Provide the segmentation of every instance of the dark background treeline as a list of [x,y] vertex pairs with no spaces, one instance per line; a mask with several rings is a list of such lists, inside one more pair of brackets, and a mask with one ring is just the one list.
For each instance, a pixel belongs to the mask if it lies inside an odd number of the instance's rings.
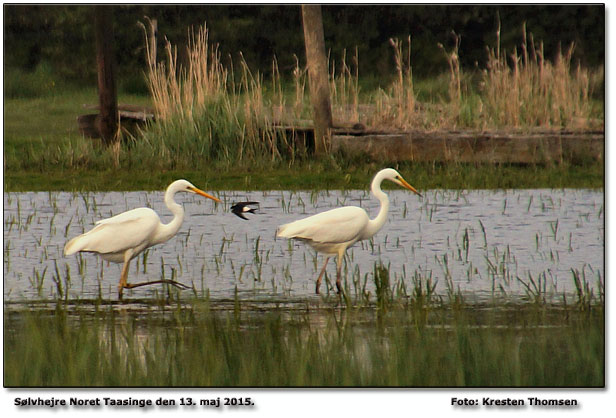
[[[412,36],[412,63],[414,76],[425,77],[447,71],[448,67],[444,53],[436,46],[441,42],[450,51],[454,43],[452,31],[461,36],[460,59],[464,69],[484,66],[487,55],[486,47],[496,47],[496,29],[501,21],[501,50],[512,51],[523,43],[523,23],[536,42],[543,41],[547,59],[556,54],[560,45],[564,49],[575,42],[574,62],[591,67],[604,64],[605,9],[603,5],[485,6],[429,5],[349,5],[333,6],[325,5],[323,12],[326,45],[337,62],[347,49],[347,63],[351,63],[356,46],[359,54],[359,72],[362,77],[388,78],[395,66],[389,38],[396,37],[402,39]],[[118,5],[113,7],[115,46],[119,78],[140,76],[145,67],[144,32],[137,22],[145,22],[144,16],[157,19],[159,27],[159,58],[163,52],[161,48],[165,37],[175,45],[185,45],[187,38],[187,29],[207,22],[211,43],[219,43],[223,58],[230,56],[237,62],[240,50],[252,70],[258,70],[266,76],[271,73],[272,59],[276,55],[282,76],[289,76],[295,62],[294,54],[304,63],[303,36],[299,5],[254,6],[218,5]],[[32,71],[42,65],[48,66],[55,75],[72,82],[91,83],[95,81],[95,64],[92,6],[4,5],[4,68]]]

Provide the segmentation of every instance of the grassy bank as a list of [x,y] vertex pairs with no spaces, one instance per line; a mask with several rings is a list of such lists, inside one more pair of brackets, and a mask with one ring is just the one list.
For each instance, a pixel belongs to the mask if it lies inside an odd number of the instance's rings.
[[[234,163],[219,161],[208,161],[205,157],[189,153],[173,164],[167,164],[154,156],[144,162],[141,149],[127,145],[122,151],[119,169],[114,167],[112,150],[96,147],[94,140],[81,137],[77,129],[76,116],[90,112],[82,105],[96,103],[96,90],[74,88],[37,98],[13,98],[5,100],[4,149],[4,190],[10,192],[52,190],[81,191],[134,190],[162,190],[172,181],[178,178],[186,178],[203,188],[215,190],[261,190],[282,189],[286,190],[341,189],[367,189],[372,176],[380,169],[391,164],[373,162],[366,158],[351,158],[338,154],[320,160],[304,159],[277,162],[261,161]],[[394,164],[418,189],[444,188],[453,189],[528,188],[604,188],[604,167],[603,162],[591,161],[579,164],[529,165],[492,165],[417,163]],[[149,97],[121,94],[120,103],[149,104]]]
[[353,308],[342,311],[326,305],[293,311],[273,308],[261,313],[247,311],[240,301],[231,311],[211,312],[208,302],[195,302],[184,306],[151,308],[146,315],[131,313],[120,315],[111,307],[98,306],[94,315],[90,308],[71,307],[71,313],[59,304],[53,315],[41,312],[5,314],[4,358],[4,383],[8,386],[382,386],[497,386],[600,387],[604,385],[604,322],[601,308],[584,312],[574,309],[533,306],[495,309],[467,306],[457,308],[417,306],[397,309]]
[[[291,139],[272,128],[273,123],[294,123],[311,117],[305,69],[298,66],[287,75],[280,73],[275,60],[267,77],[251,70],[243,60],[234,65],[223,62],[216,48],[209,43],[206,28],[192,32],[188,47],[189,65],[179,67],[175,46],[168,43],[163,58],[147,76],[151,96],[138,96],[119,92],[119,103],[153,106],[158,121],[113,149],[100,146],[98,141],[82,137],[77,128],[76,116],[96,112],[83,107],[97,103],[96,91],[49,80],[47,75],[11,78],[18,86],[12,85],[4,105],[4,186],[6,191],[47,190],[111,190],[164,189],[173,179],[186,178],[208,189],[366,189],[373,173],[390,164],[336,153],[317,160]],[[460,70],[456,49],[438,51],[447,55],[450,67],[430,81],[413,79],[409,40],[391,40],[396,70],[389,85],[365,89],[357,70],[357,57],[330,58],[330,87],[335,124],[360,123],[371,129],[446,129],[495,130],[565,129],[574,130],[603,128],[602,69],[587,70],[571,62],[572,49],[557,52],[554,62],[544,59],[544,51],[525,35],[519,58],[509,65],[504,50],[489,47],[489,67],[470,75]],[[532,166],[415,163],[395,165],[419,188],[604,188],[604,161],[588,161]]]
[[[102,170],[69,170],[55,169],[40,171],[4,171],[4,192],[43,191],[101,191],[164,190],[174,179],[185,178],[207,190],[303,190],[326,189],[354,189],[367,190],[373,175],[386,164],[367,163],[340,167],[330,162],[317,162],[270,168],[228,167],[203,167],[199,169],[171,170],[149,172],[142,169]],[[602,189],[604,185],[604,164],[540,166],[493,165],[408,163],[394,165],[417,189],[493,189],[516,188],[583,188]]]

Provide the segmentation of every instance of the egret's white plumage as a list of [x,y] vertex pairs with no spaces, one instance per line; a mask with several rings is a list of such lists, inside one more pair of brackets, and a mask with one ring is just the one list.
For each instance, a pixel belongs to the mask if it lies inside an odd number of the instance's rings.
[[324,212],[280,226],[277,231],[277,237],[302,240],[308,244],[317,251],[327,255],[324,265],[318,277],[316,285],[316,293],[319,293],[320,283],[331,255],[337,255],[337,278],[336,283],[338,291],[342,291],[341,282],[341,274],[342,260],[347,249],[358,241],[370,238],[380,230],[386,221],[389,207],[389,200],[386,194],[380,188],[382,181],[389,180],[419,195],[416,189],[405,181],[396,170],[388,168],[380,171],[376,174],[371,184],[371,191],[374,197],[380,201],[381,206],[378,215],[371,220],[365,210],[355,206],[349,206],[335,209]]
[[119,295],[120,299],[124,288],[132,288],[148,284],[165,282],[177,285],[179,283],[166,280],[136,284],[127,284],[128,267],[131,260],[146,249],[154,245],[165,242],[174,236],[182,225],[184,217],[184,208],[174,201],[174,195],[179,192],[186,192],[195,193],[220,203],[217,198],[197,188],[185,180],[177,180],[167,187],[164,199],[165,204],[174,215],[173,219],[167,224],[163,224],[155,211],[149,208],[138,208],[117,215],[110,218],[97,221],[93,229],[72,239],[65,245],[64,252],[66,256],[81,252],[91,252],[96,253],[106,260],[117,263],[124,263],[119,284]]

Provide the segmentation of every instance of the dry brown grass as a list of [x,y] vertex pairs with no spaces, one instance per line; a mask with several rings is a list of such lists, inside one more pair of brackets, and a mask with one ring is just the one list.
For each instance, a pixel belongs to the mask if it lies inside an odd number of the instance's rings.
[[591,118],[590,83],[591,74],[589,70],[582,68],[579,64],[572,70],[572,56],[575,44],[570,45],[564,53],[559,49],[553,62],[546,60],[543,43],[535,44],[531,33],[529,40],[524,27],[524,40],[520,53],[516,48],[509,56],[500,50],[500,29],[496,48],[488,49],[488,64],[483,73],[481,85],[481,100],[483,108],[480,114],[487,126],[524,127],[565,127],[577,129],[588,127]]
[[[177,50],[167,39],[164,60],[149,67],[147,75],[153,104],[159,123],[153,126],[154,132],[149,137],[152,147],[160,147],[159,154],[164,157],[173,154],[172,149],[180,149],[229,162],[263,158],[275,160],[281,157],[280,151],[288,147],[285,136],[276,133],[272,125],[272,107],[285,107],[279,79],[274,76],[272,97],[265,98],[262,74],[251,72],[240,51],[239,74],[235,74],[232,61],[228,66],[222,63],[219,45],[209,45],[208,29],[204,26],[195,31],[189,30],[186,64],[178,65]],[[275,61],[273,69],[277,72]]]
[[358,65],[359,63],[357,47],[355,53],[352,59],[352,67],[348,66],[346,60],[346,50],[344,50],[340,63],[340,67],[337,74],[336,69],[335,61],[330,60],[330,88],[333,118],[341,123],[346,124],[358,123],[360,118],[359,111],[359,95],[360,94]]
[[385,89],[379,89],[373,97],[374,105],[374,111],[366,114],[365,124],[378,130],[384,127],[401,129],[405,129],[421,125],[425,122],[420,121],[421,116],[418,111],[413,82],[411,62],[411,37],[409,36],[406,43],[406,49],[404,42],[397,39],[390,39],[390,44],[393,48],[396,67],[396,71],[395,78],[391,86]]
[[444,53],[449,66],[449,82],[448,86],[449,100],[448,106],[445,106],[446,114],[449,120],[449,124],[455,126],[458,120],[463,103],[462,88],[462,73],[460,68],[459,51],[461,41],[461,37],[454,32],[452,32],[455,42],[454,47],[451,51],[447,51],[443,45],[439,42],[438,46]]
[[188,58],[186,67],[179,67],[177,57],[177,47],[172,46],[169,41],[165,39],[165,60],[149,66],[148,79],[154,107],[158,118],[164,120],[174,115],[190,118],[194,111],[203,108],[208,100],[214,97],[228,96],[229,79],[230,73],[222,64],[218,46],[210,46],[208,40],[208,31],[206,27],[202,27],[195,34],[194,30],[189,30],[188,51]]
[[[454,33],[454,48],[448,51],[442,45],[438,45],[445,55],[449,67],[447,93],[434,102],[424,103],[417,100],[411,62],[411,37],[403,41],[390,39],[396,71],[392,83],[370,94],[360,94],[359,57],[356,48],[349,64],[345,50],[338,65],[330,58],[330,87],[335,125],[349,126],[360,123],[371,129],[386,130],[473,128],[484,130],[510,128],[517,129],[548,128],[583,129],[592,126],[591,86],[601,84],[602,74],[572,64],[573,44],[564,52],[558,51],[553,63],[546,59],[542,43],[535,44],[531,36],[527,39],[524,28],[524,40],[519,53],[517,47],[510,55],[500,49],[500,32],[495,47],[487,49],[489,63],[480,73],[479,84],[461,70],[459,53],[462,39]],[[233,65],[222,65],[219,46],[209,44],[207,27],[189,31],[187,64],[178,66],[177,51],[167,40],[163,62],[149,65],[148,78],[153,102],[158,119],[172,127],[165,134],[167,143],[158,154],[172,155],[170,148],[188,148],[230,161],[252,159],[258,156],[273,160],[279,159],[285,154],[295,158],[295,146],[274,130],[274,124],[294,125],[310,117],[311,110],[306,93],[306,70],[300,66],[298,57],[292,76],[294,93],[287,96],[284,91],[276,57],[272,63],[271,92],[266,92],[261,74],[252,72],[240,52],[239,73],[235,75]],[[170,145],[176,135],[189,137],[183,145]]]

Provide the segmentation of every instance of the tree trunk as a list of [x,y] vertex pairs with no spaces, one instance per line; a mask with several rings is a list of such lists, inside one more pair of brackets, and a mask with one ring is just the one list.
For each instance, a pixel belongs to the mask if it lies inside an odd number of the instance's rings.
[[110,145],[120,140],[118,133],[119,116],[117,106],[117,96],[115,83],[113,47],[113,30],[111,14],[112,11],[110,6],[95,6],[94,11],[95,34],[96,46],[96,56],[98,76],[98,89],[99,95],[100,115],[98,119],[98,129],[105,144]]
[[315,154],[320,155],[330,150],[330,128],[333,126],[328,79],[328,68],[325,50],[321,5],[302,5],[302,14],[308,72],[309,78],[310,99],[313,107]]

